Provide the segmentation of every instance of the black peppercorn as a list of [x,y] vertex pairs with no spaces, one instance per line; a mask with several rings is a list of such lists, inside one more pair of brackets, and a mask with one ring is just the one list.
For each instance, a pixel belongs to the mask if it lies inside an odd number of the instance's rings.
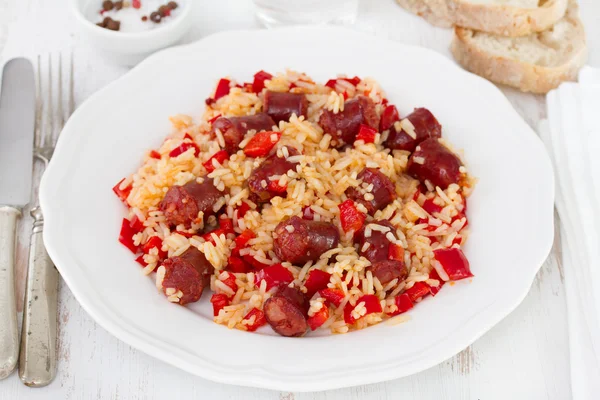
[[162,17],[161,16],[158,12],[153,12],[150,14],[150,18],[153,22],[157,23],[160,23]]
[[114,5],[112,1],[108,0],[107,0],[102,3],[102,7],[104,11],[109,11],[113,9]]

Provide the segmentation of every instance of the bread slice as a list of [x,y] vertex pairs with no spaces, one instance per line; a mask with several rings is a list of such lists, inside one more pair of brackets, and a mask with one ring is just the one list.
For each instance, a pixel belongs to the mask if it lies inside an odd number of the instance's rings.
[[504,36],[522,36],[545,30],[553,25],[564,16],[568,5],[568,0],[396,0],[400,5],[413,13],[422,17],[435,26],[448,27],[454,25]]
[[576,79],[577,73],[587,60],[587,49],[584,29],[580,19],[576,2],[572,0],[565,16],[552,27],[542,32],[514,38],[498,36],[459,27],[455,28],[451,50],[456,60],[466,69],[494,82],[518,88],[525,92],[546,93],[564,81]]

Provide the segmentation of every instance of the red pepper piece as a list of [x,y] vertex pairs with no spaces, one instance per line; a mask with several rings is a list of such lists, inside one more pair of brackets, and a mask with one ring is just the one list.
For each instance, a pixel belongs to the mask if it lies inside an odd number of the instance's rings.
[[428,224],[428,226],[424,229],[431,232],[436,230],[438,228],[437,226],[429,225],[429,220],[424,218],[420,218],[416,221],[416,225],[424,224]]
[[313,331],[317,329],[323,325],[327,320],[329,317],[329,310],[327,306],[323,306],[319,311],[312,316],[308,318],[307,322],[311,330]]
[[267,186],[267,190],[270,192],[278,194],[282,194],[286,193],[287,189],[287,185],[282,186],[278,184],[278,181],[269,181]]
[[[382,308],[379,300],[377,296],[373,295],[363,295],[358,299],[356,303],[357,305],[364,301],[367,315],[373,313],[382,312]],[[352,306],[349,302],[344,309],[344,319],[346,323],[350,324],[355,323],[357,319],[352,316],[352,312],[356,306]]]
[[432,269],[429,274],[429,279],[434,279],[439,281],[439,285],[437,286],[433,286],[427,285],[429,286],[429,290],[432,296],[436,296],[436,294],[440,291],[442,287],[445,283],[439,276],[439,275],[435,269]]
[[376,130],[366,125],[361,124],[360,127],[359,131],[357,135],[356,140],[363,140],[365,144],[366,143],[374,143],[377,132]]
[[331,304],[337,307],[340,306],[345,297],[344,292],[340,289],[336,289],[328,288],[319,291],[319,295],[324,298],[327,305]]
[[[466,215],[462,212],[461,212],[457,214],[457,215],[452,218],[452,222],[459,220],[466,217]],[[465,223],[462,229],[466,228],[468,225],[468,218],[467,220],[466,218]]]
[[438,204],[434,203],[433,199],[428,199],[424,201],[422,208],[430,214],[442,212],[443,207],[439,206]]
[[345,232],[352,231],[357,232],[363,227],[366,217],[362,212],[358,211],[353,201],[349,199],[339,205],[341,226]]
[[254,75],[254,80],[252,84],[252,91],[255,93],[260,93],[263,89],[265,86],[265,81],[268,80],[272,79],[273,76],[271,74],[261,70]]
[[448,275],[450,279],[455,281],[475,276],[471,273],[469,263],[461,249],[455,248],[451,248],[449,249],[442,249],[434,250],[434,256],[436,260],[440,262],[445,271]]
[[409,296],[405,293],[403,293],[395,298],[395,303],[398,309],[394,312],[388,315],[393,316],[401,314],[413,308],[414,306]]
[[233,273],[229,273],[227,278],[224,280],[222,280],[223,283],[233,290],[234,294],[237,291],[238,287],[238,286],[236,283],[236,278],[234,274]]
[[410,300],[414,303],[418,300],[424,297],[430,293],[430,286],[423,282],[416,282],[411,288],[406,290],[405,293],[409,296]]
[[161,155],[158,151],[154,150],[151,150],[149,154],[150,157],[156,159],[161,159]]
[[287,269],[280,264],[277,264],[265,267],[261,270],[255,274],[255,284],[257,287],[260,286],[260,281],[265,280],[267,286],[267,290],[272,288],[281,284],[288,284],[293,281],[293,274]]
[[220,79],[218,83],[215,91],[214,100],[216,101],[225,96],[229,94],[230,90],[230,80],[223,78],[221,79]]
[[253,91],[253,83],[245,83],[244,82],[243,87],[246,92],[252,93]]
[[213,307],[213,314],[215,317],[218,316],[220,310],[229,305],[230,300],[229,299],[225,294],[213,294],[210,301],[212,303]]
[[182,231],[175,231],[175,233],[179,234],[187,238],[190,238],[196,235],[195,233],[191,233]]
[[356,76],[352,78],[341,78],[331,79],[326,82],[325,86],[329,87],[335,90],[335,86],[336,86],[338,80],[343,80],[348,82],[355,86],[359,84],[361,80],[359,77]]
[[137,262],[143,267],[146,267],[147,265],[146,261],[145,263],[143,256],[144,256],[143,254],[139,256],[134,260]]
[[228,258],[228,263],[227,270],[234,273],[246,273],[251,271],[251,268],[242,258],[232,255]]
[[194,143],[184,142],[179,146],[173,149],[169,154],[169,156],[173,158],[176,157],[192,148],[194,149],[194,155],[197,157],[200,151],[199,147]]
[[143,231],[144,227],[142,222],[139,220],[137,216],[134,216],[130,221],[129,223],[133,230],[137,233]]
[[266,324],[267,322],[263,311],[257,308],[253,308],[244,316],[243,320],[250,320],[254,315],[254,322],[250,324],[246,325],[247,331],[251,332],[255,331],[260,327]]
[[392,243],[389,244],[388,253],[388,259],[393,260],[404,261],[404,249],[402,246]]
[[139,233],[139,230],[136,230],[132,225],[130,221],[125,218],[123,218],[120,232],[119,237],[119,242],[128,248],[132,253],[137,254],[140,247],[134,244],[133,237],[135,234]]
[[236,245],[235,249],[238,251],[246,247],[249,240],[250,240],[256,237],[256,236],[254,232],[248,229],[246,229],[238,236],[234,239],[234,241]]
[[421,191],[420,187],[418,187],[413,196],[413,200],[416,201],[417,201],[420,195],[421,195]]
[[163,251],[162,249],[163,241],[157,236],[153,236],[145,243],[142,249],[143,253],[145,254],[149,254],[149,253],[152,248],[156,248],[158,251],[158,256],[160,260],[162,260],[167,257],[167,252]]
[[217,114],[217,115],[209,120],[208,119],[208,123],[212,124],[213,123],[219,118],[221,117],[221,114]]
[[244,154],[250,157],[263,157],[269,154],[269,153],[275,145],[281,138],[281,132],[265,131],[256,134],[247,144],[244,149]]
[[331,277],[331,274],[320,270],[314,269],[309,272],[306,280],[304,284],[307,290],[306,294],[309,299],[319,290],[326,289]]
[[204,163],[203,164],[203,165],[209,173],[214,171],[215,170],[215,166],[213,164],[213,160],[216,160],[218,164],[223,165],[225,160],[229,159],[229,155],[227,151],[223,150],[220,150]]
[[310,206],[305,206],[302,211],[302,218],[306,220],[314,220],[314,212]]
[[337,79],[329,79],[325,84],[326,87],[330,87],[330,88],[335,90],[336,82],[337,84]]
[[259,261],[253,256],[248,254],[248,255],[241,256],[243,260],[250,265],[256,270],[261,270],[265,268],[270,266]]
[[237,219],[243,218],[247,212],[251,210],[251,208],[249,204],[245,202],[241,202],[243,203],[237,208],[238,213],[237,217],[239,218]]
[[380,124],[380,131],[382,132],[391,128],[394,124],[396,122],[400,120],[400,117],[397,108],[393,105],[388,105],[384,110],[381,117]]
[[113,191],[122,202],[126,203],[126,200],[132,189],[132,185],[129,185],[123,189],[120,189],[120,187],[121,183],[126,179],[124,178],[116,184],[113,188]]

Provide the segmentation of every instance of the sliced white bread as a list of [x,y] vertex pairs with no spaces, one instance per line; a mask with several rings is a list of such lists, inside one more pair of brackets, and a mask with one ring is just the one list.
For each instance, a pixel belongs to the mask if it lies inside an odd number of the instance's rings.
[[463,28],[456,27],[451,50],[457,61],[466,69],[494,82],[518,88],[525,92],[546,93],[564,81],[576,79],[577,73],[587,60],[587,49],[584,29],[578,14],[577,2],[571,1],[565,16],[552,27],[542,32],[514,38],[498,36]]
[[399,4],[411,12],[420,16],[436,26],[448,27],[454,25],[504,36],[522,36],[545,30],[553,25],[564,16],[569,0],[396,0]]

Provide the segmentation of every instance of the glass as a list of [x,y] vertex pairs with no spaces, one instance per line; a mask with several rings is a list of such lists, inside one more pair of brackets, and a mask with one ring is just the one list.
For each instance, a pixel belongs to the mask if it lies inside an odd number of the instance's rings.
[[355,22],[358,9],[359,0],[254,0],[257,10],[256,15],[260,22],[267,27],[272,27],[288,25],[307,24],[323,24],[327,23],[344,24],[351,24]]

